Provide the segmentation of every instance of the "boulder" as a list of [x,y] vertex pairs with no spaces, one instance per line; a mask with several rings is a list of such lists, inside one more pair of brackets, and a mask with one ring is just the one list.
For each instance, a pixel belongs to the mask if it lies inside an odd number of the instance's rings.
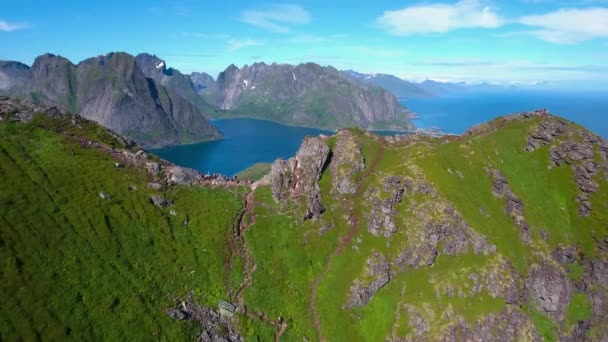
[[188,186],[197,183],[200,177],[200,173],[193,169],[176,166],[172,166],[169,170],[169,176],[170,174],[169,180],[175,184]]
[[184,320],[189,318],[189,317],[188,313],[178,309],[170,309],[166,310],[167,315],[172,318],[178,320]]
[[100,191],[99,193],[99,197],[103,200],[109,200],[111,199],[111,195],[108,193],[104,191]]
[[162,208],[166,207],[169,203],[163,196],[159,195],[150,195],[149,198],[151,203],[156,206],[160,208]]

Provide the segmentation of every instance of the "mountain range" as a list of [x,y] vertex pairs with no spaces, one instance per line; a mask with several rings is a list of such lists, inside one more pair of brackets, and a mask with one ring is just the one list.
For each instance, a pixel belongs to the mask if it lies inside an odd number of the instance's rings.
[[[184,86],[179,74],[175,71],[173,77],[164,77],[160,74],[155,74],[146,69],[151,77],[146,77],[135,57],[125,53],[110,53],[106,55],[90,58],[75,65],[64,57],[48,54],[37,57],[31,67],[11,62],[0,64],[0,74],[9,81],[4,81],[0,92],[33,100],[39,104],[56,105],[95,121],[109,128],[126,135],[146,146],[174,144],[221,138],[221,133],[206,120],[198,106],[178,94],[189,95]],[[165,73],[164,69],[158,73]]]
[[145,147],[187,143],[220,138],[222,134],[208,122],[208,118],[247,117],[270,120],[285,124],[330,129],[353,127],[369,129],[412,130],[413,126],[409,120],[413,115],[399,103],[390,92],[376,85],[357,81],[332,67],[324,67],[311,63],[296,65],[257,63],[240,69],[232,65],[218,75],[217,82],[209,75],[202,73],[183,74],[178,70],[167,66],[165,61],[154,55],[143,53],[136,56],[118,52],[90,58],[76,64],[61,56],[47,54],[37,57],[31,67],[18,62],[0,61],[0,95],[8,95],[32,100],[40,104],[55,105],[88,118],[130,137]]
[[344,127],[356,127],[368,129],[408,130],[414,128],[409,119],[414,115],[401,105],[390,92],[375,85],[359,82],[348,77],[333,67],[323,67],[313,63],[308,63],[296,65],[256,63],[242,68],[230,65],[225,71],[221,72],[211,89],[202,93],[208,102],[224,110],[219,117],[234,116],[244,116],[270,120],[288,124],[329,129]]

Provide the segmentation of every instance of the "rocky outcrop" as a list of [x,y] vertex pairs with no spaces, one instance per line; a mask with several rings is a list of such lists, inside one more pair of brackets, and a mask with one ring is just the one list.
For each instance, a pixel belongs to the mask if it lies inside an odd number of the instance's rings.
[[[63,57],[47,54],[38,57],[28,72],[28,79],[25,86],[7,89],[12,95],[33,100],[40,104],[57,106],[83,116],[117,132],[128,136],[142,145],[151,146],[174,144],[218,138],[222,135],[209,124],[199,109],[174,91],[147,77],[133,56],[125,53],[109,53],[109,54],[88,59],[75,65]],[[192,87],[192,94],[198,96]]]
[[350,308],[360,306],[367,304],[376,293],[390,281],[391,277],[391,272],[389,263],[384,255],[378,252],[374,251],[370,257],[366,260],[365,267],[363,274],[361,277],[355,280],[349,291],[348,300],[345,306],[346,308]]
[[427,197],[423,204],[412,208],[408,208],[409,213],[414,215],[415,226],[409,227],[406,233],[408,237],[408,245],[397,256],[394,262],[396,266],[404,270],[408,268],[417,268],[432,265],[440,252],[446,255],[452,255],[465,253],[472,247],[474,253],[488,255],[496,252],[496,247],[488,242],[486,238],[478,234],[467,224],[459,213],[450,205],[442,200],[432,186],[422,179],[405,178],[405,195],[412,194],[421,194]]
[[395,223],[396,207],[402,200],[405,189],[403,180],[395,176],[387,176],[382,185],[383,195],[388,193],[388,199],[380,195],[378,190],[374,188],[370,188],[365,196],[371,204],[370,211],[368,215],[368,231],[374,235],[388,237],[397,232],[397,228]]
[[525,221],[524,214],[524,206],[522,200],[516,195],[512,191],[505,176],[499,170],[490,170],[489,172],[493,177],[493,186],[492,191],[494,195],[500,198],[504,198],[506,200],[505,207],[505,211],[514,222],[520,230],[520,237],[523,242],[530,244],[532,240],[529,224]]
[[557,321],[562,321],[572,293],[573,287],[570,281],[564,272],[558,267],[550,262],[546,261],[540,264],[533,265],[529,273],[529,277],[526,281],[526,296],[528,300],[536,309],[547,314]]
[[402,130],[414,128],[408,119],[413,114],[404,108],[390,92],[374,85],[362,83],[341,73],[332,67],[324,67],[311,63],[297,65],[256,63],[242,68],[231,65],[218,75],[217,80],[211,89],[203,94],[211,103],[222,109],[244,116],[266,119],[292,124],[330,129],[345,127],[359,127],[365,129],[395,129]]
[[488,314],[480,320],[472,327],[463,319],[459,317],[454,319],[455,322],[449,325],[447,329],[441,335],[440,341],[448,342],[471,341],[498,341],[502,342],[521,341],[537,341],[539,342],[543,340],[537,331],[534,324],[527,315],[518,308],[510,305],[505,309],[498,313]]
[[535,150],[544,145],[550,144],[556,137],[562,135],[565,131],[566,127],[566,123],[561,120],[546,120],[539,124],[537,128],[528,138],[525,148],[526,151],[531,152]]
[[272,192],[275,202],[279,203],[291,198],[305,197],[306,209],[302,220],[317,218],[325,211],[325,207],[321,204],[321,195],[319,191],[318,182],[327,163],[330,157],[330,149],[322,138],[318,137],[306,137],[295,156],[287,160],[278,160],[273,163],[269,177],[272,188]]
[[172,318],[181,320],[188,319],[196,321],[200,325],[202,332],[197,339],[202,342],[243,342],[244,338],[239,333],[231,321],[229,315],[220,315],[220,313],[212,309],[204,307],[194,301],[193,295],[189,295],[188,299],[180,303],[177,308],[166,310],[167,314]]
[[365,166],[365,159],[361,150],[360,142],[355,134],[350,130],[344,129],[338,131],[336,135],[336,141],[330,166],[332,177],[332,193],[341,195],[348,194],[355,194],[358,189],[356,176],[364,170]]

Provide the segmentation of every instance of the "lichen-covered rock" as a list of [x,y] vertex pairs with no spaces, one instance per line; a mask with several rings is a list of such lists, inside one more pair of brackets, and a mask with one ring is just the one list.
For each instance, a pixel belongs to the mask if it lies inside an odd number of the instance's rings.
[[489,172],[493,177],[493,194],[498,197],[506,199],[505,207],[505,211],[514,222],[520,229],[520,237],[523,242],[530,244],[532,240],[529,226],[524,217],[524,208],[522,200],[515,194],[512,191],[505,176],[499,170],[490,170]]
[[361,277],[355,280],[349,291],[348,301],[345,307],[350,308],[367,304],[375,294],[379,290],[387,284],[390,280],[391,276],[389,263],[384,255],[378,252],[374,251],[370,257],[366,260],[364,273]]
[[573,290],[573,286],[564,272],[558,267],[550,262],[546,261],[540,264],[533,265],[529,273],[529,278],[526,282],[526,296],[531,304],[535,307],[558,321],[562,321]]
[[388,193],[388,198],[381,199],[376,188],[371,188],[365,196],[371,204],[370,211],[368,215],[368,231],[374,235],[388,237],[398,231],[395,223],[396,207],[402,200],[405,188],[404,183],[399,177],[391,176],[385,178],[382,187],[383,193]]
[[321,196],[318,190],[316,189],[311,192],[311,193],[308,199],[308,205],[306,211],[304,215],[303,220],[313,219],[319,218],[326,210],[326,209],[321,202]]
[[332,160],[330,165],[332,174],[332,192],[338,194],[355,194],[358,189],[356,181],[356,175],[363,171],[365,167],[365,160],[358,139],[354,133],[349,130],[344,129],[337,132],[336,137],[336,143],[333,152]]

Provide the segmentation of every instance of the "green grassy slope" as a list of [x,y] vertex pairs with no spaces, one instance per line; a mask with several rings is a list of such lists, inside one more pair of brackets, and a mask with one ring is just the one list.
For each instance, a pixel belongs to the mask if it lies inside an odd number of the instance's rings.
[[[376,341],[390,339],[437,340],[457,324],[474,327],[477,322],[512,311],[528,319],[518,326],[519,339],[530,340],[536,333],[546,340],[555,340],[581,329],[591,341],[606,336],[605,320],[597,315],[599,301],[608,297],[600,275],[593,273],[608,257],[598,246],[598,241],[608,241],[608,171],[602,170],[592,176],[600,189],[589,197],[593,209],[588,217],[579,216],[578,188],[571,165],[550,166],[549,149],[567,140],[581,141],[582,127],[568,125],[570,134],[556,137],[552,144],[528,153],[524,149],[528,135],[542,122],[558,118],[497,119],[488,131],[461,137],[435,138],[420,136],[393,143],[358,130],[351,130],[365,158],[365,170],[353,176],[358,189],[354,195],[333,194],[331,167],[326,168],[318,182],[321,200],[326,209],[319,219],[302,221],[305,197],[295,197],[278,204],[273,200],[271,186],[262,186],[246,196],[247,189],[187,187],[169,187],[163,195],[176,202],[170,208],[160,209],[149,203],[148,173],[136,168],[115,168],[113,159],[100,149],[80,147],[78,137],[93,137],[108,144],[119,144],[96,125],[73,126],[68,118],[59,121],[39,116],[30,124],[0,122],[0,302],[0,340],[31,339],[188,340],[201,330],[194,321],[174,321],[164,313],[190,293],[204,306],[215,307],[220,299],[243,305],[233,321],[247,341],[267,341],[279,336],[282,341]],[[571,281],[561,320],[551,316],[523,294],[524,286],[537,266],[544,263],[552,265]],[[367,229],[374,200],[391,198],[383,186],[389,176],[398,176],[407,186],[402,200],[394,206],[396,231],[388,237],[374,235]],[[352,284],[375,280],[366,271],[372,254],[381,253],[390,263],[390,281],[380,288],[365,305],[348,307]],[[523,242],[519,228],[505,209],[506,200],[492,193],[494,179],[489,170],[499,170],[524,206],[523,218],[530,226],[530,243]],[[431,264],[398,265],[400,254],[429,242],[433,236],[424,235],[436,224],[447,226]],[[463,229],[467,243],[464,251],[449,253],[445,247],[458,229]],[[561,265],[554,253],[558,247],[573,247],[573,263]],[[523,296],[511,304],[500,291],[512,283]],[[474,253],[473,237],[486,237],[489,253]],[[336,153],[339,136],[323,140]],[[604,162],[597,147],[593,152],[598,163]],[[112,199],[101,199],[100,191],[110,194]],[[348,175],[342,164],[337,172]],[[234,236],[235,227],[243,234]]]
[[[165,195],[175,200],[176,217],[169,214],[169,209],[160,209],[149,203],[148,195],[153,191],[146,188],[147,176],[144,171],[128,168],[115,168],[113,160],[99,150],[82,148],[75,140],[33,125],[0,123],[0,257],[0,300],[3,304],[0,313],[0,340],[26,339],[62,340],[68,337],[78,340],[104,339],[113,340],[190,339],[198,330],[195,323],[174,321],[164,314],[164,309],[173,306],[192,291],[201,303],[215,307],[219,299],[226,299],[230,283],[224,265],[229,253],[225,247],[234,214],[241,206],[241,199],[230,192],[198,188],[174,188]],[[100,199],[99,191],[110,193],[111,200]],[[129,191],[130,184],[135,184],[139,190]],[[187,214],[189,225],[183,225]]]

